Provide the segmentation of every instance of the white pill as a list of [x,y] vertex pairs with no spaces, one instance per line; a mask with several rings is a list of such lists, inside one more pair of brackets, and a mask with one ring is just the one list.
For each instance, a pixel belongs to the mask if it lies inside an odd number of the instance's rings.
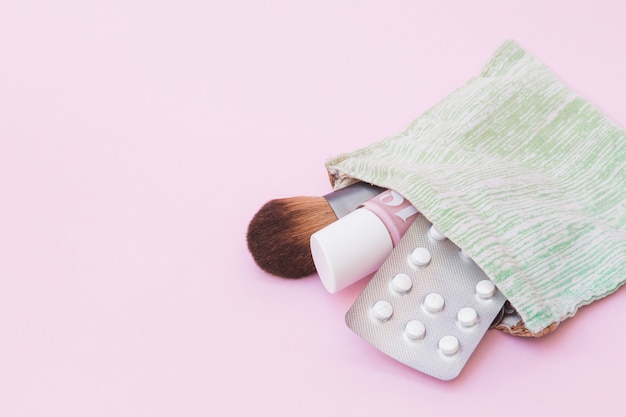
[[471,257],[465,250],[461,249],[460,252],[460,254],[461,258],[467,261],[471,261],[472,260]]
[[430,263],[431,259],[431,253],[426,248],[422,247],[418,247],[411,252],[410,257],[411,262],[418,267],[422,267],[426,266]]
[[425,325],[421,321],[417,320],[411,320],[406,324],[405,329],[405,334],[409,339],[414,340],[420,340],[424,338],[426,330]]
[[434,239],[440,241],[442,241],[446,239],[446,237],[443,233],[442,235],[441,231],[433,224],[430,229],[429,232],[430,236]]
[[391,286],[393,290],[401,294],[407,293],[411,290],[412,286],[412,280],[408,275],[403,273],[399,273],[392,278],[391,282]]
[[496,286],[492,281],[487,279],[488,280],[483,280],[479,281],[476,285],[476,293],[480,298],[484,299],[488,299],[494,296],[496,290]]
[[372,307],[372,314],[374,318],[380,321],[385,321],[389,319],[393,314],[393,309],[392,305],[388,302],[384,300],[380,300],[375,303]]
[[443,310],[445,303],[443,296],[437,293],[430,293],[425,297],[424,302],[424,308],[431,313],[435,313],[440,312]]
[[471,327],[475,325],[478,321],[478,315],[475,309],[468,307],[464,307],[458,311],[457,315],[457,319],[459,324],[464,327]]
[[449,335],[441,338],[439,342],[439,350],[444,354],[449,356],[456,354],[459,350],[460,345],[458,339],[453,336]]

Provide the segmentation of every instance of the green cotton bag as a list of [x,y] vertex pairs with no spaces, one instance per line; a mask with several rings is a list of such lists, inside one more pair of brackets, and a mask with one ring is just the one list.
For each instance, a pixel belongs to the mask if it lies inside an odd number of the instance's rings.
[[545,66],[513,41],[507,41],[496,52],[480,74],[420,116],[401,134],[352,152],[331,158],[326,164],[335,191],[358,180],[395,190],[403,195],[451,240],[466,251],[506,296],[518,314],[514,320],[505,320],[500,328],[514,335],[539,336],[554,330],[560,322],[574,315],[579,308],[615,292],[626,279],[626,133],[597,109],[562,82]]

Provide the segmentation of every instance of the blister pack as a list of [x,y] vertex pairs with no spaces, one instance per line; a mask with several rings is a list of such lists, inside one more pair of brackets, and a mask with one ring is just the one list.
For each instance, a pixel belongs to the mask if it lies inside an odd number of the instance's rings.
[[376,348],[395,359],[417,370],[442,380],[450,380],[457,377],[490,326],[502,313],[506,298],[480,268],[457,246],[440,233],[421,213],[345,315],[347,326]]

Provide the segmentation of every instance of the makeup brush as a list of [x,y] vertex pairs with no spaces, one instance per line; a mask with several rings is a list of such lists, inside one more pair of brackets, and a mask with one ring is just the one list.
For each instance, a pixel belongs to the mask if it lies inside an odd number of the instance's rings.
[[314,274],[316,271],[310,248],[310,237],[314,233],[353,211],[366,201],[383,192],[384,189],[361,182],[359,182],[322,196],[302,196],[270,200],[264,204],[252,218],[247,231],[247,244],[252,257],[260,268],[271,274],[286,278],[300,278]]

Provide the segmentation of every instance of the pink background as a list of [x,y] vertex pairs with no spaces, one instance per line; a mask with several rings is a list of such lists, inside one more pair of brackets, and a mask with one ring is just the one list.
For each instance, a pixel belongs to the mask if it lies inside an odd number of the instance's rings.
[[552,335],[539,340],[518,339],[492,330],[458,379],[444,383],[402,366],[370,347],[345,326],[343,317],[365,283],[331,296],[315,276],[294,282],[266,275],[254,264],[246,248],[245,233],[250,218],[263,203],[277,197],[324,194],[330,190],[324,167],[325,158],[398,134],[418,115],[473,77],[504,39],[514,38],[621,126],[626,126],[625,8],[620,1],[391,1],[1,0],[0,13],[0,416],[329,416],[428,415],[433,416],[622,415],[626,369],[625,342],[626,290],[583,309]]

